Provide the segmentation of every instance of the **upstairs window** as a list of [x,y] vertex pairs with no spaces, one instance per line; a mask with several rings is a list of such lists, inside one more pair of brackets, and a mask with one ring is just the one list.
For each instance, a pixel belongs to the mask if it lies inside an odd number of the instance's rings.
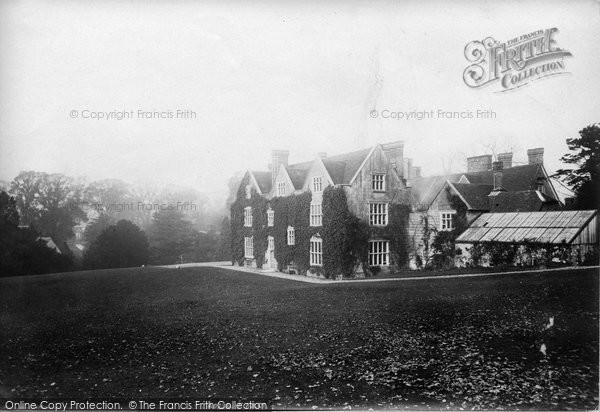
[[252,186],[249,184],[245,187],[246,199],[251,199],[251,192]]
[[277,182],[277,196],[281,197],[286,195],[286,186],[285,182]]
[[322,226],[322,204],[318,203],[320,204],[311,204],[310,207],[310,226]]
[[295,245],[295,231],[294,227],[288,227],[287,232],[287,244],[290,245]]
[[267,212],[267,224],[269,227],[273,227],[274,225],[274,212],[272,209],[268,209]]
[[369,221],[370,225],[375,226],[386,226],[388,223],[388,203],[369,203]]
[[445,231],[453,230],[454,228],[454,216],[456,212],[454,211],[443,211],[445,212],[440,212],[440,230]]
[[313,177],[313,192],[320,193],[318,192],[322,192],[322,177],[320,176],[318,177]]
[[252,215],[252,208],[250,207],[246,207],[244,210],[244,226],[247,227],[252,227],[253,220]]
[[375,191],[385,191],[385,174],[377,173],[372,175],[372,190]]

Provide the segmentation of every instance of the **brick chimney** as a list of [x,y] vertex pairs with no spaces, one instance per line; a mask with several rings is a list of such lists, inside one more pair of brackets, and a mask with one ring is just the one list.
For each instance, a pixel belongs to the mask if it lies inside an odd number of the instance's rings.
[[402,176],[406,179],[410,179],[413,178],[413,168],[412,163],[413,165],[413,159],[409,158],[405,158],[403,164],[403,172],[404,176]]
[[505,190],[502,185],[503,169],[503,162],[499,161],[495,162],[493,162],[492,167],[493,173],[493,177],[494,191],[505,191]]
[[274,185],[281,164],[287,167],[288,166],[289,150],[271,150],[271,162],[270,167],[272,175],[272,184]]
[[327,153],[325,152],[318,152],[317,155],[320,159],[324,159],[327,158]]
[[486,171],[491,170],[492,166],[492,155],[479,155],[481,156],[467,157],[467,172],[473,172]]
[[497,160],[503,164],[503,169],[507,169],[512,167],[513,152],[508,152],[506,153],[501,153],[497,155]]
[[528,162],[530,165],[533,164],[543,164],[543,160],[544,148],[535,148],[531,149],[528,149],[527,152],[528,158]]
[[382,148],[384,152],[389,160],[393,168],[397,170],[399,174],[403,175],[403,155],[404,141],[396,141],[393,142],[382,144]]

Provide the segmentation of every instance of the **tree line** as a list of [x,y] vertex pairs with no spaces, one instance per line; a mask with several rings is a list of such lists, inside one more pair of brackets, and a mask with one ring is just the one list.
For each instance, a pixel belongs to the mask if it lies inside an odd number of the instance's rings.
[[[89,269],[216,260],[229,259],[228,247],[219,248],[230,243],[222,241],[221,236],[227,236],[228,222],[224,209],[211,206],[207,195],[191,188],[161,186],[145,183],[130,184],[116,179],[99,180],[87,184],[83,180],[63,175],[25,170],[1,188],[0,207],[2,229],[0,233],[0,276],[43,273],[81,269]],[[50,237],[58,247],[60,252],[46,246],[45,237]],[[75,243],[84,246],[83,254],[74,252]]]

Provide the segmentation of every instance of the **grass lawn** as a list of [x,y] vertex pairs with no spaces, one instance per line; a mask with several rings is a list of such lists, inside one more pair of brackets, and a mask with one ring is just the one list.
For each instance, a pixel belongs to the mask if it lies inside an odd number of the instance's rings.
[[[431,409],[447,408],[594,409],[598,407],[599,290],[598,269],[474,278],[343,284],[309,284],[222,269],[198,267],[177,269],[137,268],[0,279],[0,397],[32,396],[93,398],[118,397],[266,398],[274,407],[327,407],[362,406]],[[554,326],[544,333],[549,317],[554,316]],[[538,350],[543,342],[547,347],[547,357]]]

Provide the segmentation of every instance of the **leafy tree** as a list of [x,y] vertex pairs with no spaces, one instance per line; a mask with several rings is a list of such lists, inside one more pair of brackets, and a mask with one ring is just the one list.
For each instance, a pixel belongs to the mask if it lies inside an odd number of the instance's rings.
[[115,179],[105,179],[90,183],[85,189],[84,194],[84,199],[91,204],[91,206],[101,214],[105,214],[112,218],[113,222],[117,220],[119,216],[130,218],[129,214],[124,214],[114,207],[115,204],[125,204],[131,202],[130,188],[125,182]]
[[61,174],[50,174],[31,171],[20,172],[11,184],[11,192],[15,198],[19,212],[22,217],[21,224],[26,225],[31,225],[44,235],[53,237],[57,241],[62,242],[73,236],[72,228],[77,223],[86,219],[85,213],[81,210],[80,205],[82,197],[82,186],[75,183],[73,179]]
[[102,232],[107,228],[115,223],[115,219],[107,214],[101,213],[99,217],[91,222],[86,226],[84,234],[86,240],[89,244],[93,243]]
[[39,239],[39,234],[31,228],[18,228],[19,218],[16,200],[3,191],[0,194],[0,276],[17,275],[26,275],[66,271],[72,268],[73,263],[70,257],[47,247],[45,242]]
[[190,254],[194,252],[195,242],[198,232],[192,227],[192,223],[184,218],[184,214],[180,211],[174,208],[164,208],[154,214],[150,233],[151,259],[152,263],[157,264],[171,264],[180,261],[182,255]]
[[576,200],[573,207],[577,209],[597,209],[600,204],[600,124],[592,124],[579,131],[580,138],[567,138],[567,146],[571,152],[562,157],[561,161],[576,166],[576,168],[570,169],[561,169],[556,172],[554,176],[559,177],[573,188],[576,195]]
[[18,229],[17,228],[19,223],[19,215],[17,209],[16,202],[14,198],[9,196],[6,192],[2,191],[0,194],[0,232],[4,232]]
[[15,177],[11,183],[10,193],[14,196],[21,219],[21,224],[26,225],[30,225],[39,217],[41,207],[38,202],[41,179],[41,173],[33,171],[22,171]]
[[230,218],[226,216],[222,219],[217,249],[215,255],[215,259],[219,261],[226,261],[231,259],[231,225]]
[[118,268],[139,266],[148,263],[149,255],[149,247],[148,240],[144,232],[140,230],[138,226],[127,220],[120,220],[117,223],[106,228],[90,246],[84,256],[83,264],[85,268],[90,269]]

